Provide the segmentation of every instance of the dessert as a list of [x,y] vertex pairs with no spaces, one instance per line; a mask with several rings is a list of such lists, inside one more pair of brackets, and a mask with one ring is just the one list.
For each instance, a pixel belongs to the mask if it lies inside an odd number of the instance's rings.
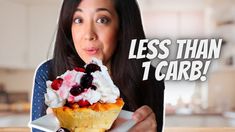
[[104,66],[100,60],[94,58],[90,64],[85,65],[85,68],[76,68],[70,71],[70,70],[66,71],[63,75],[59,76],[53,81],[47,81],[47,92],[45,95],[45,102],[51,109],[52,107],[53,112],[59,121],[61,127],[67,130],[74,132],[78,131],[81,132],[102,132],[111,128],[112,125],[122,108],[124,104],[123,100],[120,97],[120,93],[118,88],[116,87],[108,73],[107,67]]

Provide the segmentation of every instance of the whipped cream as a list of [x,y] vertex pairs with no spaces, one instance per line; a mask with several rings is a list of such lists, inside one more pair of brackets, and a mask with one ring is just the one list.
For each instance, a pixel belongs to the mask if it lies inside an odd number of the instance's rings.
[[[79,71],[74,70],[68,71],[70,70],[66,71],[63,75],[57,77],[58,80],[58,78],[63,79],[63,81],[59,88],[55,90],[55,89],[52,88],[52,81],[47,81],[47,92],[45,95],[45,102],[48,106],[53,108],[65,106],[63,105],[66,103],[66,99],[69,102],[79,102],[80,100],[84,100],[88,101],[90,105],[91,105],[97,102],[106,103],[115,103],[117,98],[121,95],[120,94],[119,90],[117,87],[113,82],[108,72],[108,71],[107,67],[102,64],[102,61],[95,58],[93,58],[91,63],[95,64],[99,66],[101,71],[98,70],[90,73],[93,78],[92,83],[92,85],[96,87],[96,89],[89,88],[85,88],[85,90],[81,93],[75,96],[71,93],[71,89],[75,86],[80,86],[81,79],[86,73]],[[88,64],[84,66],[86,67]]]
[[53,89],[49,88],[47,88],[47,94],[45,94],[45,104],[46,104],[52,108],[55,108],[60,107],[64,105],[66,100],[65,100],[60,97],[59,96]]

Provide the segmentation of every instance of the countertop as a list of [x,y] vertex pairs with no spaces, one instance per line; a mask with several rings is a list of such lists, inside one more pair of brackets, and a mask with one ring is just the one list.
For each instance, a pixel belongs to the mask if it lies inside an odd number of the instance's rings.
[[184,127],[179,127],[174,128],[165,128],[165,131],[163,132],[235,132],[235,128],[192,128],[186,127],[188,128]]

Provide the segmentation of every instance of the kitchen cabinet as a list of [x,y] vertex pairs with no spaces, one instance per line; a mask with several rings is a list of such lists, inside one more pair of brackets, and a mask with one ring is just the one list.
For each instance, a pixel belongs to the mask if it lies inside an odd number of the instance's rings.
[[0,47],[1,45],[0,52],[0,68],[4,68],[15,69],[13,68],[22,69],[32,69],[36,68],[36,66],[49,57],[48,54],[52,48],[54,35],[57,27],[57,20],[59,9],[61,2],[55,1],[43,1],[39,3],[37,1],[21,0],[22,1],[14,0],[2,0],[0,3],[0,15],[1,19],[0,24]]
[[222,0],[224,1],[207,1],[211,4],[208,5],[210,6],[209,11],[209,16],[211,23],[212,27],[210,31],[211,36],[215,36],[218,38],[222,38],[223,40],[221,52],[220,57],[218,61],[218,70],[222,69],[225,66],[230,66],[234,67],[235,59],[234,61],[235,56],[234,51],[235,53],[235,45],[234,47],[235,41],[234,37],[235,29],[235,16],[234,1],[226,0]]
[[27,48],[27,24],[26,26],[27,20],[27,14],[26,7],[23,5],[13,3],[9,2],[1,2],[0,7],[0,19],[1,17],[0,26],[0,47],[1,45],[0,52],[0,66],[3,67],[9,68],[18,67],[25,67],[26,62]]
[[233,110],[235,107],[235,103],[234,105],[235,99],[235,95],[234,97],[235,89],[234,90],[235,82],[234,80],[235,76],[235,68],[231,67],[225,67],[222,69],[212,72],[208,81],[208,107],[216,110],[222,112]]
[[227,118],[223,117],[222,114],[203,114],[202,115],[198,114],[196,115],[169,115],[165,117],[165,126],[168,127],[184,127],[188,126],[193,127],[235,127],[230,125]]
[[[2,112],[0,120],[0,128],[5,127],[27,127],[27,123],[28,124],[30,120],[30,116],[29,113],[8,113],[4,115]],[[22,132],[18,130],[14,131],[10,131],[13,132]],[[0,130],[1,132],[3,131],[1,130]]]
[[[60,8],[56,5],[52,5],[48,4],[50,5],[34,5],[30,6],[29,11],[29,38],[28,61],[29,67],[33,68],[35,67],[43,61],[47,59],[51,55],[53,47],[53,39],[56,31],[57,25],[58,9]],[[57,4],[59,3],[61,2],[57,2]]]

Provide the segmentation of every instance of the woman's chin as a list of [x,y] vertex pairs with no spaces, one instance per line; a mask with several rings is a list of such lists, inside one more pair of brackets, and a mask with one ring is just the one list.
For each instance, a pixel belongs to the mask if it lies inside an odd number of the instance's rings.
[[102,60],[103,63],[103,57],[96,55],[92,56],[91,56],[83,61],[87,64],[91,62],[93,58],[95,58],[101,60]]

